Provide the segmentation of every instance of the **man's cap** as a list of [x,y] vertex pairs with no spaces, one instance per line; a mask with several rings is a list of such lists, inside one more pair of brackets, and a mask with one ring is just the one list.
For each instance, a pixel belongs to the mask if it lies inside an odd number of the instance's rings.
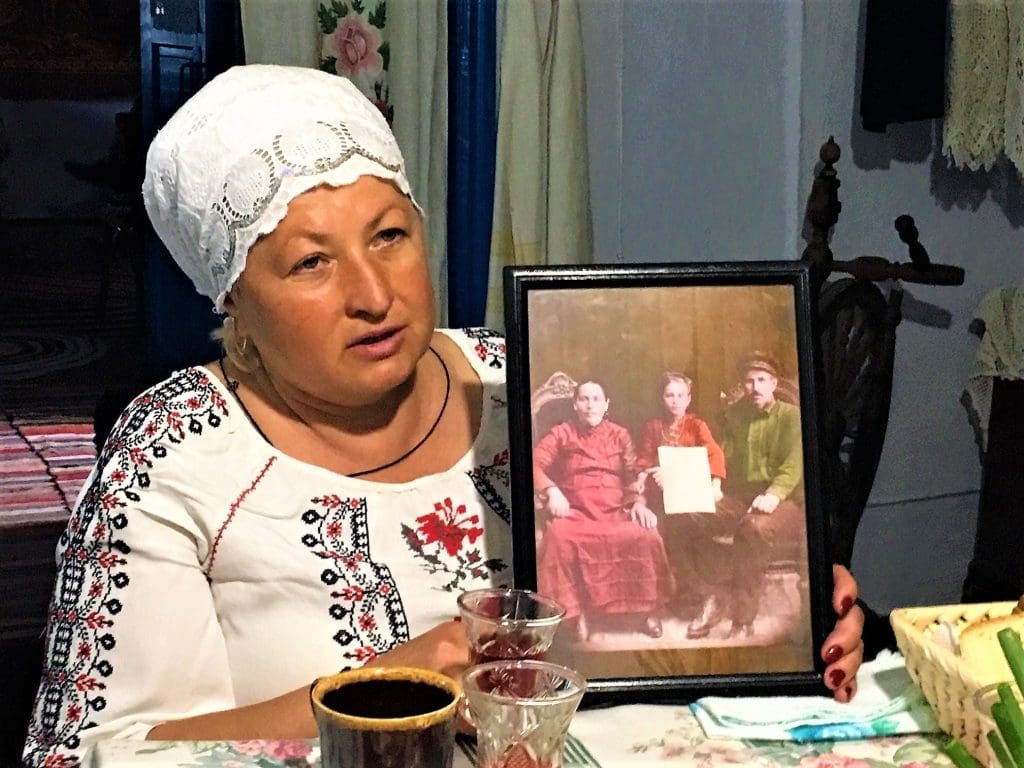
[[752,370],[758,370],[765,371],[778,379],[780,375],[780,367],[776,358],[766,353],[759,351],[753,351],[742,357],[737,364],[737,371],[741,378]]

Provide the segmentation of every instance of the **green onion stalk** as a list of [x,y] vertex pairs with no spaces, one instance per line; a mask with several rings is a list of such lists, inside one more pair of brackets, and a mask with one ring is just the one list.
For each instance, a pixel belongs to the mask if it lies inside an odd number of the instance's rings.
[[[988,732],[985,736],[1001,768],[1024,768],[1024,715],[1010,682],[997,684],[998,701],[992,703],[991,714],[997,728]],[[1004,628],[996,634],[1014,679],[1018,691],[1024,691],[1024,647],[1018,632],[1010,628]],[[944,745],[944,751],[958,768],[982,768],[981,764],[974,758],[960,742],[954,739]]]

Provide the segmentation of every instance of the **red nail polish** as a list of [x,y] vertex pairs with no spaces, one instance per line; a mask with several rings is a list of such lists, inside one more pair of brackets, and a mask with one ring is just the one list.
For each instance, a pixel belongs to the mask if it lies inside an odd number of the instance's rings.
[[838,688],[845,678],[845,672],[840,669],[833,669],[829,674],[829,682],[834,689]]
[[845,693],[847,698],[848,699],[852,698],[853,691],[852,686],[853,685],[847,685],[845,689]]
[[851,597],[847,596],[841,601],[840,610],[840,617],[845,617],[853,607],[854,601]]
[[838,661],[842,657],[843,653],[841,647],[834,645],[828,648],[825,653],[824,658],[827,664],[832,664]]

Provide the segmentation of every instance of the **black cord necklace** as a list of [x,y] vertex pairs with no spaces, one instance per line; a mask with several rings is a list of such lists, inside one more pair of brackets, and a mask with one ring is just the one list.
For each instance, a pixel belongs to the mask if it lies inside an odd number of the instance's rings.
[[418,450],[431,436],[435,431],[445,413],[449,400],[451,388],[451,379],[449,371],[443,359],[433,347],[429,347],[430,352],[435,356],[442,367],[445,378],[445,389],[444,398],[440,409],[434,421],[424,436],[406,452],[394,460],[374,468],[348,474],[348,476],[355,478],[378,472],[392,467],[402,462]]
[[[438,352],[432,346],[428,349],[436,358],[441,365],[445,378],[445,389],[444,398],[439,412],[425,435],[407,451],[396,459],[376,467],[352,473],[348,473],[348,477],[356,478],[371,474],[393,467],[407,459],[419,449],[431,436],[438,426],[446,410],[449,400],[451,389],[451,377],[448,367]],[[241,399],[238,393],[239,381],[229,378],[224,368],[224,360],[223,355],[219,361],[220,369],[230,390],[249,420],[266,442],[273,445],[257,424]]]

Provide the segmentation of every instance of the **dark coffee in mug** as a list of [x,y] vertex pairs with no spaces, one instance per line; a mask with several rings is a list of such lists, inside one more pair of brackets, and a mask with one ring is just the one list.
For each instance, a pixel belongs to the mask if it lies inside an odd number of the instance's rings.
[[319,730],[322,768],[451,768],[454,753],[455,717],[460,691],[458,684],[445,675],[425,669],[376,667],[353,670],[317,680],[311,690],[312,706]]
[[427,714],[443,708],[455,699],[449,691],[428,683],[401,679],[379,679],[350,683],[324,693],[323,705],[334,712],[360,718],[404,718]]

